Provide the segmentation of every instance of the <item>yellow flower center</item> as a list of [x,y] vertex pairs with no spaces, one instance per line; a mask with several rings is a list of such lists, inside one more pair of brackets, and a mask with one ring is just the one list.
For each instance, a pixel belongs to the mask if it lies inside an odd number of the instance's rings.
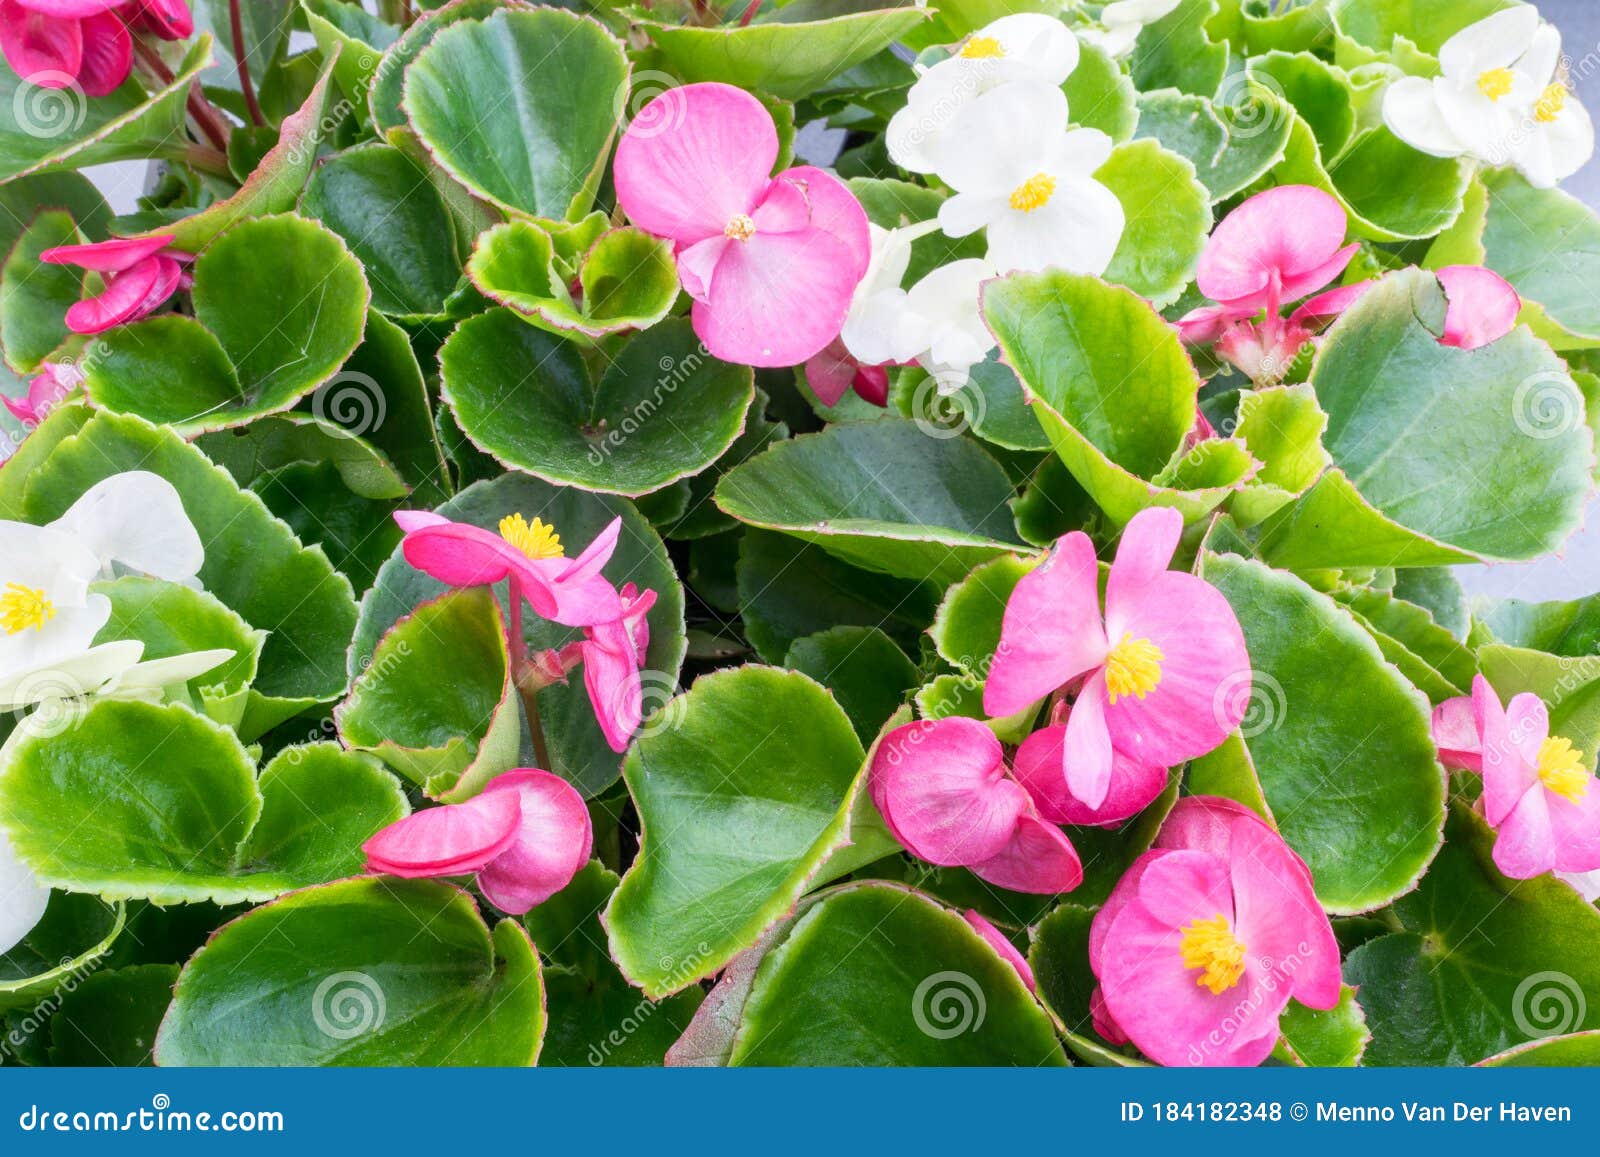
[[44,590],[26,587],[16,583],[8,583],[0,597],[0,626],[8,634],[16,634],[30,628],[41,632],[45,623],[53,619],[57,612],[52,602],[48,599]]
[[1165,657],[1162,651],[1149,640],[1144,638],[1134,639],[1130,633],[1124,633],[1123,637],[1109,652],[1105,665],[1105,677],[1110,703],[1115,704],[1120,697],[1131,696],[1142,699],[1159,685],[1162,677],[1161,665]]
[[1039,173],[1030,177],[1012,191],[1009,197],[1009,204],[1013,209],[1024,212],[1031,212],[1045,205],[1054,194],[1057,184],[1056,178],[1046,173]]
[[746,241],[756,233],[756,225],[750,216],[740,213],[731,217],[725,229],[725,236],[738,241]]
[[964,44],[959,53],[961,57],[969,59],[987,59],[1005,57],[1005,49],[998,39],[990,36],[973,36]]
[[1484,71],[1476,81],[1480,92],[1491,101],[1498,101],[1512,91],[1515,78],[1513,72],[1507,68],[1498,68]]
[[1209,920],[1195,919],[1181,931],[1180,954],[1184,968],[1204,970],[1195,982],[1217,996],[1238,984],[1244,973],[1246,948],[1234,935],[1226,918],[1220,913]]
[[1551,123],[1557,120],[1565,107],[1568,91],[1564,84],[1554,82],[1544,90],[1535,105],[1535,119],[1542,123]]
[[1537,773],[1544,787],[1576,804],[1586,795],[1591,777],[1584,763],[1583,755],[1567,738],[1553,736],[1545,739],[1540,746],[1537,759]]
[[533,560],[560,558],[564,557],[564,550],[559,537],[554,528],[536,517],[530,525],[519,512],[505,517],[499,523],[499,532],[504,540]]

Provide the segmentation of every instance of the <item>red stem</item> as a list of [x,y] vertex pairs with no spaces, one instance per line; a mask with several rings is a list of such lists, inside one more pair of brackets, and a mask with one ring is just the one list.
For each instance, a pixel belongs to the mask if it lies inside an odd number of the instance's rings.
[[245,49],[240,6],[240,0],[229,0],[232,45],[242,96],[252,122],[259,126],[265,126],[267,122],[259,105],[249,73]]
[[742,28],[748,25],[761,6],[762,0],[750,0],[749,4],[740,18],[738,26]]
[[[228,132],[218,113],[204,98],[196,82],[191,84],[187,99],[187,109],[202,132],[214,148],[225,154],[227,150]],[[157,53],[139,38],[134,37],[134,45],[141,61],[164,86],[170,86],[176,78]]]

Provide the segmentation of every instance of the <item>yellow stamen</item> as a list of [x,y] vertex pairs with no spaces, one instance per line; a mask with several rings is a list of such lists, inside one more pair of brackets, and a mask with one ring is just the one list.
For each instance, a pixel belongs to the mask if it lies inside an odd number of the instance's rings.
[[504,540],[533,560],[560,558],[564,557],[564,550],[559,537],[554,528],[536,517],[530,526],[519,512],[505,517],[499,523],[499,532]]
[[1119,698],[1131,695],[1141,700],[1159,685],[1162,677],[1161,665],[1165,657],[1162,651],[1149,640],[1144,638],[1134,639],[1130,633],[1124,633],[1123,637],[1110,651],[1105,662],[1105,678],[1109,700],[1114,705]]
[[1543,92],[1535,105],[1535,119],[1542,123],[1551,123],[1557,120],[1565,107],[1568,91],[1564,84],[1555,83],[1548,86]]
[[1235,937],[1225,917],[1219,913],[1210,920],[1196,919],[1183,928],[1180,943],[1180,953],[1183,966],[1187,969],[1204,969],[1202,975],[1197,978],[1196,985],[1207,988],[1213,995],[1219,995],[1239,982],[1245,971],[1245,946]]
[[1498,101],[1513,90],[1515,78],[1514,74],[1509,68],[1498,68],[1484,71],[1476,81],[1480,92],[1491,101]]
[[960,50],[959,55],[964,58],[971,59],[984,59],[1005,57],[1005,49],[998,39],[988,36],[974,36],[969,38]]
[[755,224],[750,216],[740,213],[731,217],[725,229],[725,236],[738,241],[746,241],[755,234],[756,228]]
[[1031,212],[1045,205],[1054,194],[1057,184],[1056,178],[1046,173],[1039,173],[1030,177],[1010,193],[1009,202],[1011,208],[1024,212]]
[[1539,747],[1537,759],[1537,773],[1545,788],[1576,804],[1586,795],[1591,777],[1584,763],[1583,755],[1567,738],[1554,736],[1545,739]]
[[17,583],[7,583],[4,594],[0,596],[0,626],[9,634],[16,634],[30,628],[41,632],[44,625],[56,616],[57,611],[43,589],[29,588]]

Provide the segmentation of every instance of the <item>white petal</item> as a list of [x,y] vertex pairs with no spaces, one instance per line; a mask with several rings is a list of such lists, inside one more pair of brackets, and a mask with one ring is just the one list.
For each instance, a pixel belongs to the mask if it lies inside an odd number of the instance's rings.
[[988,194],[958,193],[943,202],[940,207],[938,218],[942,230],[950,237],[964,237],[981,229],[1007,210],[1008,191]]
[[1509,66],[1525,53],[1532,43],[1540,22],[1538,11],[1531,5],[1519,4],[1513,7],[1497,12],[1459,31],[1441,46],[1439,57],[1442,72],[1448,77],[1474,79],[1484,71]]
[[10,676],[0,681],[0,710],[11,710],[53,700],[77,698],[97,692],[139,661],[143,651],[143,642],[122,640],[95,646],[42,667]]
[[1070,30],[1056,17],[1039,13],[1017,13],[1000,18],[973,35],[991,36],[1000,42],[1005,53],[1003,59],[1016,74],[1009,79],[1033,79],[1059,88],[1078,64],[1080,50],[1077,41]]
[[1576,172],[1588,162],[1594,151],[1594,128],[1588,113],[1577,101],[1575,96],[1569,96],[1567,103],[1556,120],[1549,123],[1534,121],[1517,148],[1514,160],[1518,168],[1534,187],[1550,188]]
[[1554,876],[1570,885],[1588,902],[1593,903],[1600,899],[1600,869],[1581,873],[1553,872]]
[[110,617],[111,605],[109,599],[99,594],[89,594],[79,606],[57,605],[54,616],[37,629],[29,628],[14,633],[0,632],[0,681],[13,681],[22,676],[43,671],[70,663],[89,648]]
[[1516,71],[1527,75],[1535,86],[1541,90],[1554,79],[1560,62],[1561,54],[1561,37],[1558,29],[1547,23],[1542,23],[1537,30],[1527,51],[1515,64]]
[[1007,194],[1026,178],[1041,169],[1045,151],[1039,142],[1051,142],[1067,129],[1067,100],[1060,88],[1029,81],[1017,81],[984,94],[962,107],[939,137],[935,154],[937,175],[957,191],[987,194]]
[[1434,82],[1420,77],[1405,77],[1391,84],[1384,94],[1382,110],[1385,124],[1401,140],[1422,152],[1439,157],[1454,157],[1466,152],[1465,147],[1450,129],[1438,107]]
[[1075,128],[1064,134],[1051,150],[1053,155],[1042,168],[1052,172],[1067,172],[1089,177],[1106,163],[1114,148],[1114,141],[1104,131],[1088,128]]
[[1055,267],[1073,272],[1098,275],[1104,272],[1115,253],[1125,226],[1124,208],[1114,194],[1096,181],[1063,179],[1048,203],[1030,213],[1010,211],[989,227],[990,260],[1002,271],[1034,271]]
[[936,142],[959,110],[977,96],[980,90],[967,78],[955,60],[948,60],[935,65],[920,77],[907,94],[907,104],[891,118],[886,134],[886,147],[894,163],[911,172],[930,173],[934,170]]
[[1517,77],[1511,93],[1497,101],[1485,97],[1475,86],[1455,87],[1441,79],[1435,82],[1436,104],[1448,129],[1465,147],[1469,154],[1491,164],[1507,164],[1518,142],[1525,134],[1523,123],[1528,119],[1527,110],[1536,95],[1526,77]]
[[0,591],[9,583],[43,590],[59,607],[62,603],[81,605],[90,582],[95,579],[100,568],[98,557],[71,537],[51,528],[10,521],[0,521]]
[[231,649],[210,649],[141,662],[125,669],[106,688],[106,693],[119,694],[128,690],[142,688],[160,688],[187,682],[204,674],[233,659],[237,653]]
[[50,890],[39,883],[31,870],[17,858],[4,831],[0,829],[0,955],[7,953],[25,938],[43,916],[50,897]]
[[175,488],[162,477],[146,471],[130,471],[106,478],[92,487],[51,527],[72,536],[98,557],[104,570],[114,562],[136,571],[178,583],[195,577],[204,561],[204,548]]
[[859,309],[853,307],[841,331],[841,338],[852,356],[864,364],[875,365],[895,360],[894,334],[905,309],[907,296],[904,290],[893,289],[881,291],[862,303]]
[[1084,40],[1096,46],[1113,58],[1121,57],[1132,50],[1143,25],[1136,21],[1127,22],[1108,23],[1103,31],[1090,28],[1081,29],[1078,35]]

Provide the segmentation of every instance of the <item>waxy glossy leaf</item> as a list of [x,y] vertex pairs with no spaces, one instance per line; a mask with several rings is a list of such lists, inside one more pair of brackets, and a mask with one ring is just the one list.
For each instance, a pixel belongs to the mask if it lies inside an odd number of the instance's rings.
[[1104,277],[1110,283],[1127,286],[1159,308],[1175,302],[1191,278],[1211,228],[1210,192],[1197,181],[1194,164],[1155,141],[1135,141],[1119,146],[1094,177],[1109,188],[1122,203],[1126,222],[1121,240]]
[[[163,423],[190,435],[223,428],[287,409],[333,376],[361,341],[369,294],[362,268],[337,236],[315,223],[293,215],[247,219],[213,242],[194,264],[194,318],[168,314],[111,330],[90,342],[84,360],[88,396],[97,406]],[[281,303],[276,308],[262,309],[265,301]]]
[[[1141,118],[1138,93],[1117,62],[1098,46],[1080,40],[1078,63],[1062,87],[1068,98],[1070,122],[1075,125],[1099,129],[1119,143],[1132,137]],[[1018,11],[1016,0],[1002,0],[1004,11]],[[942,11],[948,16],[948,4]]]
[[333,421],[313,415],[288,414],[263,417],[244,427],[203,435],[195,442],[211,460],[226,469],[239,485],[247,487],[268,472],[299,463],[329,463],[336,469],[341,483],[356,495],[373,500],[396,499],[410,494],[410,488],[393,465],[375,446]]
[[1018,547],[1008,507],[1012,489],[1001,467],[975,444],[963,438],[933,437],[914,421],[889,419],[836,425],[823,432],[780,443],[724,475],[716,490],[717,506],[746,524],[781,531],[817,545],[853,565],[917,581],[950,582],[961,577],[977,563]]
[[1037,980],[1039,1000],[1049,1012],[1073,1054],[1088,1065],[1107,1067],[1139,1067],[1146,1063],[1133,1057],[1131,1046],[1122,1052],[1095,1034],[1089,1001],[1097,983],[1089,964],[1088,942],[1095,909],[1070,902],[1058,906],[1034,930],[1028,958]]
[[1267,805],[1284,839],[1310,866],[1318,898],[1331,913],[1372,910],[1411,889],[1435,854],[1443,821],[1444,779],[1429,732],[1429,705],[1384,659],[1375,642],[1330,600],[1295,577],[1231,555],[1210,555],[1205,560],[1202,576],[1226,596],[1240,621],[1253,670],[1249,685],[1242,671],[1225,683],[1221,693],[1249,696],[1241,732]]
[[399,37],[399,30],[349,0],[299,0],[307,24],[316,41],[319,51],[332,62],[333,73],[346,96],[364,107],[374,77],[378,70],[383,52]]
[[1487,205],[1478,236],[1482,256],[1470,258],[1489,266],[1510,281],[1525,303],[1522,319],[1559,349],[1600,345],[1600,314],[1592,295],[1582,290],[1597,274],[1596,254],[1600,249],[1600,221],[1588,207],[1562,191],[1535,189],[1513,170],[1483,172],[1480,177],[1487,194]]
[[126,926],[126,911],[123,903],[108,903],[95,896],[53,890],[42,918],[23,939],[0,957],[0,1012],[35,1006],[40,999],[59,992],[63,983],[93,971],[112,949]]
[[1136,87],[1143,92],[1171,88],[1208,97],[1215,93],[1222,82],[1229,63],[1230,51],[1226,42],[1214,42],[1206,29],[1206,24],[1218,9],[1217,0],[1181,0],[1171,12],[1143,27],[1129,59],[1129,71]]
[[1200,380],[1173,327],[1136,295],[1091,277],[1057,271],[1006,277],[985,286],[983,308],[1006,362],[1035,398],[1032,409],[1070,472],[1114,521],[1124,522],[1147,506],[1174,506],[1192,520],[1212,509],[1249,478],[1257,466],[1239,442],[1212,439],[1186,455],[1183,442],[1193,427]]
[[1446,40],[1464,28],[1507,6],[1507,0],[1415,0],[1400,6],[1385,0],[1331,0],[1329,8],[1338,40],[1339,57],[1356,64],[1391,58],[1406,71],[1421,75],[1433,75],[1436,70],[1435,56]]
[[635,336],[613,356],[598,384],[592,384],[579,348],[523,321],[510,310],[498,309],[464,321],[441,350],[444,395],[468,439],[500,461],[557,484],[576,485],[588,490],[636,495],[650,492],[707,468],[729,448],[741,431],[754,394],[752,371],[709,357],[686,321],[671,321]]
[[1528,559],[1557,548],[1577,524],[1592,485],[1593,436],[1583,421],[1584,401],[1558,357],[1524,328],[1478,350],[1466,351],[1438,343],[1435,328],[1442,329],[1444,298],[1436,279],[1423,271],[1392,274],[1348,310],[1327,336],[1310,376],[1319,404],[1330,420],[1322,441],[1333,465],[1307,494],[1263,524],[1259,551],[1272,564],[1297,569],[1324,566],[1419,566],[1487,559]]
[[1416,892],[1398,901],[1393,910],[1403,930],[1370,940],[1351,953],[1345,964],[1346,980],[1357,986],[1373,1038],[1363,1061],[1369,1065],[1469,1064],[1546,1037],[1600,1028],[1600,1003],[1591,998],[1600,988],[1600,913],[1567,885],[1548,876],[1526,881],[1506,880],[1489,860],[1494,836],[1480,818],[1458,803],[1452,807],[1443,850]]
[[450,0],[432,11],[418,12],[416,20],[386,51],[378,66],[369,91],[369,112],[374,126],[385,134],[406,124],[405,114],[401,106],[405,70],[442,29],[463,20],[481,20],[502,8],[522,6],[521,0]]
[[544,993],[538,958],[524,930],[512,919],[488,929],[467,893],[432,880],[352,879],[298,892],[226,924],[185,966],[156,1044],[156,1060],[162,1065],[530,1065],[537,1059],[544,1030]]
[[70,212],[46,209],[33,218],[5,257],[0,279],[0,344],[7,366],[23,377],[37,371],[38,364],[69,337],[64,314],[83,294],[84,273],[75,267],[40,263],[39,256],[46,249],[83,242]]
[[1196,178],[1207,189],[1213,202],[1230,198],[1263,176],[1284,154],[1290,131],[1290,115],[1270,88],[1243,82],[1236,105],[1215,105],[1205,97],[1164,89],[1139,95],[1137,136],[1152,138],[1193,164]]
[[149,1065],[157,1030],[170,1001],[179,970],[174,964],[150,964],[95,972],[60,997],[59,1006],[49,1020],[49,1059],[52,1066],[103,1066],[136,1067]]
[[403,104],[406,117],[436,160],[472,191],[503,208],[553,220],[576,220],[589,210],[627,93],[629,67],[621,44],[596,21],[551,7],[528,10],[502,9],[483,21],[466,20],[439,30],[405,70]]
[[639,856],[624,878],[605,914],[614,959],[628,978],[652,998],[669,994],[721,969],[793,905],[829,857],[849,840],[849,814],[864,772],[862,748],[845,713],[823,687],[801,673],[751,666],[708,675],[663,709],[662,719],[630,748],[622,769],[642,822]]
[[1355,990],[1346,984],[1341,990],[1339,1001],[1333,1009],[1313,1010],[1292,999],[1282,1013],[1279,1024],[1281,1036],[1278,1051],[1291,1063],[1314,1067],[1351,1067],[1359,1064],[1371,1036]]
[[285,749],[257,777],[249,755],[232,732],[181,706],[105,699],[84,710],[65,744],[50,736],[24,736],[9,746],[0,769],[0,809],[17,853],[43,882],[112,899],[147,898],[161,903],[257,900],[361,870],[361,842],[409,812],[398,783],[369,759],[326,743]]
[[729,1061],[734,1065],[1060,1065],[1066,1062],[1050,1022],[1016,973],[960,916],[914,891],[881,883],[844,887],[811,907],[763,957],[743,1009]]
[[807,675],[827,688],[847,714],[863,746],[871,743],[887,720],[899,709],[908,693],[918,682],[917,670],[908,657],[885,633],[875,627],[841,626],[796,641],[789,650],[782,666]]

